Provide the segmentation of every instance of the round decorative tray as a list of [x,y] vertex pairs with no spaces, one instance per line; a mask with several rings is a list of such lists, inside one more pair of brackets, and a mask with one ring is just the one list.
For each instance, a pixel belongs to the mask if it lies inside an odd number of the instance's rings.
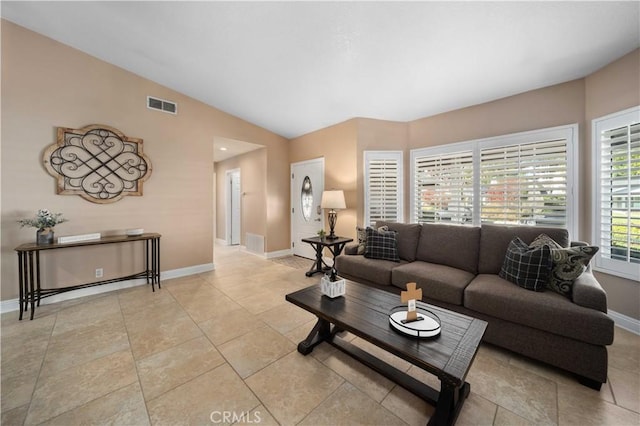
[[389,323],[393,328],[403,334],[414,337],[423,338],[433,337],[439,335],[441,331],[441,320],[436,314],[424,308],[418,306],[416,309],[418,320],[409,322],[406,322],[407,309],[406,305],[393,307],[389,315]]

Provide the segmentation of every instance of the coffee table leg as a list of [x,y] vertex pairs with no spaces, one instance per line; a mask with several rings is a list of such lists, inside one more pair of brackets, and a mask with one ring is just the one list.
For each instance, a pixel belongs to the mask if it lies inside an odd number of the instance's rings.
[[298,352],[304,355],[307,355],[312,352],[313,348],[324,341],[329,339],[331,337],[330,326],[329,322],[320,318],[319,318],[317,322],[305,340],[304,340],[299,343],[297,348]]
[[452,425],[454,424],[466,398],[467,398],[470,392],[470,385],[466,382],[459,388],[442,382],[441,389],[434,414],[430,419],[427,425]]

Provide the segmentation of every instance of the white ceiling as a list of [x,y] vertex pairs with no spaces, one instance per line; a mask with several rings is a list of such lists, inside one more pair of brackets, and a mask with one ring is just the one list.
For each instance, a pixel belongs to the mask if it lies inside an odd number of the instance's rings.
[[408,121],[575,79],[591,73],[640,46],[640,2],[203,2],[0,2],[2,17],[270,130],[289,139],[355,117]]

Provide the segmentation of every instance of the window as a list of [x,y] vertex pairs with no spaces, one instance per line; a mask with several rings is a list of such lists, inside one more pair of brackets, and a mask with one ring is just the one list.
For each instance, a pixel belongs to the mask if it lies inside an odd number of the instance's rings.
[[595,269],[634,280],[640,280],[640,106],[594,120],[592,124],[595,154],[595,180],[594,185],[596,192],[594,219],[594,237],[600,248],[595,260]]
[[364,168],[365,218],[364,223],[366,227],[380,220],[399,222],[403,222],[403,193],[402,189],[403,169],[403,151],[364,151]]
[[463,151],[448,153],[437,153],[429,154],[415,158],[414,165],[414,177],[415,181],[414,192],[415,205],[414,216],[416,222],[438,222],[443,221],[463,223],[472,223],[472,217],[474,192],[473,181],[473,151]]
[[577,125],[571,125],[421,149],[411,151],[412,198],[411,205],[413,222],[449,222],[478,225],[483,223],[536,225],[567,228],[574,235],[577,228],[576,210],[577,200],[573,190],[577,170],[575,166],[577,135]]
[[486,148],[480,150],[480,173],[481,223],[522,224],[563,227],[567,225],[567,162],[566,139],[554,140]]

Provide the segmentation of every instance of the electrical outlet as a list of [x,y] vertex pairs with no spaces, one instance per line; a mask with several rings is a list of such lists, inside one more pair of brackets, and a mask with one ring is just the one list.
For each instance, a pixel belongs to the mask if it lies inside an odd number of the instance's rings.
[[99,278],[103,277],[103,268],[97,268],[95,271],[95,277],[97,278]]

